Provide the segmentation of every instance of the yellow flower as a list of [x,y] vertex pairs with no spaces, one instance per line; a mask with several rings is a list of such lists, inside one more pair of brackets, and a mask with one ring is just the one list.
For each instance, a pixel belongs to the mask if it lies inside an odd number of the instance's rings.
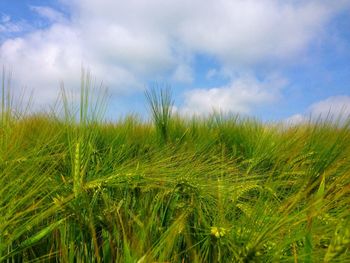
[[216,235],[217,232],[218,234],[218,228],[216,227],[211,227],[211,233],[212,235]]
[[213,226],[215,227],[211,227],[211,234],[213,235],[217,238],[223,237],[226,233],[226,229],[222,227],[217,227]]

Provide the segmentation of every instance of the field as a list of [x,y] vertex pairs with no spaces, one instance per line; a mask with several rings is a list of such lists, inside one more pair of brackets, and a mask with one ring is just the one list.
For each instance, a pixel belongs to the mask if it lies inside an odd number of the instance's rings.
[[291,126],[263,123],[253,119],[217,113],[205,118],[185,118],[171,113],[172,100],[169,90],[149,90],[146,95],[152,120],[146,121],[131,115],[112,123],[103,120],[104,102],[103,97],[91,96],[89,79],[83,78],[79,105],[71,104],[68,94],[62,90],[60,106],[51,111],[29,115],[14,109],[4,81],[2,89],[2,105],[0,135],[0,262],[222,262],[350,262],[350,121],[322,120]]

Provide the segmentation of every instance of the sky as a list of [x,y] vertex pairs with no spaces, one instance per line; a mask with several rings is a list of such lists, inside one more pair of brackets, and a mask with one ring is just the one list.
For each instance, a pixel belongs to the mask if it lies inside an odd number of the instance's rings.
[[295,123],[306,120],[310,116],[345,115],[350,114],[350,0],[168,0],[131,0],[127,1],[113,0],[0,0],[0,64],[12,72],[11,88],[15,95],[24,94],[24,100],[33,95],[35,109],[44,110],[54,103],[59,95],[61,83],[74,94],[79,92],[82,66],[91,71],[97,88],[101,86],[108,88],[109,97],[107,117],[114,119],[132,112],[146,117],[148,113],[144,94],[145,90],[155,86],[159,87],[170,86],[175,100],[174,111],[185,116],[199,115],[204,116],[216,111],[237,113],[258,118],[264,121],[285,121]]

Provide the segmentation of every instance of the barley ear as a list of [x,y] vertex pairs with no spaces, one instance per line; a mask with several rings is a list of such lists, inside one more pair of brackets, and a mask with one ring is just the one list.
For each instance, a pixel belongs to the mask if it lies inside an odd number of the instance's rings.
[[73,189],[75,196],[76,197],[78,197],[80,195],[82,186],[82,180],[80,168],[81,166],[81,149],[80,142],[77,142],[76,145],[75,149],[74,164],[73,184]]

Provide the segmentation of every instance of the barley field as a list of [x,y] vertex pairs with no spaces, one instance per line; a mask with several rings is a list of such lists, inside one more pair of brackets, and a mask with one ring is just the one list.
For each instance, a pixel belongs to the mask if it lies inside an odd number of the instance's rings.
[[150,120],[144,120],[134,115],[127,116],[116,122],[106,121],[103,116],[105,105],[104,95],[92,96],[89,78],[83,77],[80,98],[77,104],[71,103],[68,93],[62,90],[58,106],[51,111],[32,114],[17,109],[11,102],[11,96],[4,79],[2,87],[2,103],[0,135],[0,262],[218,262],[350,262],[350,121],[341,122],[333,119],[311,120],[307,123],[292,125],[280,123],[264,123],[257,120],[236,115],[214,113],[210,116],[186,118],[172,113],[172,97],[169,89],[152,89],[146,92],[145,100],[149,106]]

